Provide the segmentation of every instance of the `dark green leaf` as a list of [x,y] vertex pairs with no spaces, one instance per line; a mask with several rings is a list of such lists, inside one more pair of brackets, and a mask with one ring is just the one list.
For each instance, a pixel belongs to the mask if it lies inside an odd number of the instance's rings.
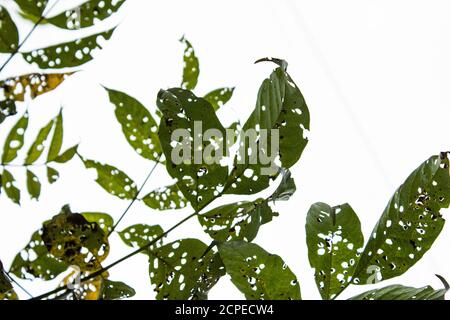
[[195,54],[194,50],[191,44],[188,40],[183,37],[180,41],[185,45],[183,60],[184,64],[183,69],[183,77],[181,86],[183,89],[192,90],[196,87],[198,81],[198,77],[200,72],[199,65],[199,61]]
[[76,146],[71,147],[55,158],[54,159],[53,161],[59,163],[65,163],[71,160],[77,152],[78,148],[78,145],[74,145]]
[[7,195],[14,203],[19,204],[20,204],[20,196],[21,194],[19,189],[15,186],[15,182],[16,182],[13,176],[8,170],[4,169],[3,172],[1,179],[2,185],[2,187]]
[[26,164],[32,164],[37,160],[38,160],[44,150],[44,143],[47,139],[50,132],[53,127],[54,123],[54,120],[51,120],[46,126],[41,129],[40,130],[35,140],[29,150],[25,161]]
[[[164,233],[163,229],[158,225],[151,226],[143,224],[137,224],[128,227],[119,233],[120,237],[125,244],[133,248],[139,248],[144,246]],[[162,245],[162,240],[159,240],[153,245],[149,247],[149,251],[150,250]],[[148,254],[148,250],[143,252],[144,254]]]
[[36,17],[41,17],[46,7],[49,0],[14,0],[24,12],[32,15]]
[[134,199],[137,195],[138,191],[136,185],[128,175],[122,171],[110,165],[104,164],[91,160],[82,159],[86,168],[94,168],[97,172],[97,177],[96,181],[103,189],[109,193],[122,199]]
[[288,170],[282,170],[282,179],[279,186],[278,187],[269,199],[270,200],[275,202],[278,201],[285,201],[289,200],[292,195],[296,192],[296,187],[294,179],[291,176],[291,172]]
[[47,178],[49,183],[52,184],[58,180],[59,178],[59,172],[55,169],[51,167],[47,166]]
[[4,101],[0,101],[0,124],[8,117],[17,113],[15,101],[11,100],[2,100]]
[[47,157],[47,162],[50,162],[54,160],[58,155],[61,149],[63,141],[63,119],[62,110],[61,110],[56,118],[55,123],[53,135],[49,149],[49,151]]
[[416,263],[430,248],[442,230],[445,221],[440,213],[441,209],[448,208],[450,204],[450,183],[449,160],[447,154],[443,153],[439,156],[434,156],[427,160],[416,169],[397,190],[389,202],[386,208],[371,234],[370,238],[362,254],[354,276],[355,282],[361,284],[373,283],[401,275]]
[[90,0],[79,6],[69,9],[54,17],[46,19],[48,22],[61,28],[72,30],[82,28],[93,26],[97,21],[101,21],[111,16],[121,7],[125,0]]
[[432,287],[428,286],[420,288],[407,287],[400,285],[391,285],[386,287],[378,289],[368,291],[351,298],[350,300],[444,300],[445,296],[446,290],[443,289],[439,290],[434,290]]
[[0,301],[5,300],[17,300],[17,296],[11,284],[10,280],[4,271],[2,262],[0,260]]
[[163,210],[180,209],[186,207],[187,201],[176,184],[164,187],[152,191],[142,198],[142,201],[148,206],[153,209],[158,210]]
[[26,111],[25,113],[14,126],[9,133],[5,141],[3,150],[2,159],[2,163],[5,164],[9,163],[17,157],[17,153],[22,147],[24,143],[24,138],[25,132],[28,126],[28,114]]
[[111,300],[124,299],[132,297],[136,294],[135,290],[129,286],[122,282],[118,282],[105,279],[103,284],[103,288],[102,297],[105,300]]
[[306,223],[306,238],[308,249],[308,255],[310,264],[315,270],[315,278],[317,286],[321,294],[322,298],[326,300],[336,298],[352,281],[352,276],[359,258],[360,251],[364,245],[364,241],[359,218],[353,210],[347,203],[336,207],[331,207],[324,203],[313,204],[308,212]]
[[108,91],[111,103],[115,104],[115,114],[118,121],[121,125],[123,133],[129,144],[143,157],[154,161],[158,161],[159,157],[162,152],[157,132],[158,130],[158,126],[151,114],[140,102],[124,93],[115,90],[105,89]]
[[19,36],[17,28],[9,13],[6,8],[0,5],[0,53],[11,53],[16,51],[18,47],[19,43]]
[[232,241],[223,243],[218,246],[220,255],[225,266],[227,273],[231,276],[231,280],[240,291],[245,294],[246,298],[253,300],[259,299],[270,300],[297,300],[301,299],[300,288],[296,277],[280,257],[274,254],[270,254],[256,244],[249,243],[241,241]]
[[230,100],[233,94],[234,88],[220,88],[209,92],[206,96],[205,94],[204,99],[208,101],[213,107],[215,111],[216,111]]
[[41,184],[38,178],[34,173],[29,170],[28,169],[26,173],[27,177],[27,188],[28,192],[30,195],[31,199],[35,199],[38,200],[41,192]]
[[29,52],[23,53],[25,60],[30,63],[36,63],[41,69],[56,68],[66,68],[79,66],[93,59],[91,52],[95,49],[100,48],[99,39],[109,40],[113,33],[114,29],[108,30],[110,31],[100,33],[70,42],[63,43],[45,48],[39,49]]

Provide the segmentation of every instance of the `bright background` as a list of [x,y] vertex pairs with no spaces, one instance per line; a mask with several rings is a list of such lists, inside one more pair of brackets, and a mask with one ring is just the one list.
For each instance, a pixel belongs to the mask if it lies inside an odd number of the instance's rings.
[[[113,114],[113,108],[100,84],[123,91],[137,98],[154,113],[157,90],[181,84],[182,47],[178,40],[183,34],[193,43],[201,65],[200,81],[196,91],[199,95],[221,86],[236,86],[234,97],[221,111],[221,115],[230,119],[239,116],[244,121],[254,106],[259,85],[275,66],[269,64],[253,65],[253,60],[268,56],[282,57],[290,63],[288,70],[303,92],[311,111],[311,128],[310,141],[300,161],[292,170],[298,191],[289,202],[276,204],[281,216],[262,228],[255,242],[270,252],[280,255],[297,275],[305,299],[320,298],[307,257],[304,226],[307,210],[313,202],[321,201],[334,205],[349,202],[361,218],[364,233],[367,237],[394,191],[415,168],[430,156],[449,149],[450,85],[450,1],[381,0],[301,1],[297,0],[159,1],[128,0],[119,14],[106,23],[99,24],[96,28],[103,30],[116,23],[120,23],[112,39],[97,53],[94,61],[82,67],[83,71],[71,77],[57,90],[29,103],[30,121],[26,151],[39,129],[64,106],[65,148],[80,142],[80,153],[90,158],[107,162],[125,171],[140,185],[153,164],[138,156],[127,143]],[[25,189],[25,172],[22,168],[12,169],[23,191],[21,207],[16,206],[2,194],[0,201],[0,256],[6,268],[42,222],[56,214],[68,202],[74,211],[102,211],[118,218],[129,203],[108,194],[94,182],[95,173],[88,170],[76,159],[60,167],[61,180],[52,186],[46,184],[44,171],[35,170],[44,183],[40,202],[29,201]],[[435,273],[450,279],[450,225],[446,225],[432,249],[405,275],[377,285],[399,283],[418,287],[430,284],[437,288],[442,286]],[[152,299],[154,295],[149,283],[146,257],[140,254],[110,270],[111,279],[124,281],[137,290],[135,298]],[[156,212],[137,202],[118,229],[137,223],[160,224],[166,229],[190,213],[189,209],[171,212]],[[84,31],[71,34],[42,25],[33,35],[23,50],[30,50],[73,38]],[[225,276],[209,294],[212,299],[242,299],[242,295]],[[198,222],[193,220],[168,236],[167,242],[183,237],[197,237],[209,243]],[[35,70],[17,56],[4,72],[1,78]],[[112,251],[107,261],[111,262],[131,251],[114,235],[112,239]],[[20,282],[34,295],[56,287],[56,282]],[[161,166],[152,177],[144,191],[149,191],[170,181]],[[1,125],[0,142],[18,118],[14,116]],[[340,298],[345,298],[373,287],[350,286]],[[53,13],[81,1],[64,0]],[[24,22],[20,25],[22,38],[29,31],[32,23]],[[0,3],[15,9],[11,0],[4,0]],[[224,198],[217,203],[232,201]],[[27,297],[19,290],[21,298]]]

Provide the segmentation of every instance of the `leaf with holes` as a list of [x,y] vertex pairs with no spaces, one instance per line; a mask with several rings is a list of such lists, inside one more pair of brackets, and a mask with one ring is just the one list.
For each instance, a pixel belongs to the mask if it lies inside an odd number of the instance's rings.
[[177,184],[183,194],[196,211],[218,196],[225,186],[228,173],[228,168],[220,163],[227,151],[224,145],[225,130],[216,115],[212,107],[206,100],[197,97],[189,91],[177,88],[173,88],[167,91],[161,90],[158,95],[157,106],[163,113],[159,130],[159,136],[166,161],[167,172],[173,177],[177,179]]
[[350,300],[445,300],[446,289],[435,290],[430,286],[419,288],[408,287],[400,285],[391,285],[386,287],[378,289],[371,290],[363,293],[351,298]]
[[0,301],[5,300],[17,300],[17,296],[12,286],[10,281],[3,268],[3,264],[0,260]]
[[11,53],[16,51],[18,47],[19,43],[19,36],[17,28],[9,13],[6,8],[0,5],[0,53]]
[[86,271],[94,270],[99,268],[102,261],[107,257],[109,250],[108,234],[95,222],[89,222],[82,214],[76,213],[72,213],[66,205],[59,214],[53,217],[50,221],[44,222],[43,229],[42,238],[49,252],[58,259],[72,265],[78,266],[81,270]]
[[233,194],[252,194],[263,190],[268,187],[271,176],[275,176],[277,172],[274,162],[278,156],[282,167],[289,168],[298,161],[308,141],[307,135],[309,128],[310,118],[308,109],[302,94],[285,69],[286,61],[271,60],[281,65],[272,72],[269,78],[264,80],[259,90],[255,109],[243,127],[240,139],[240,146],[238,156],[235,161],[235,167],[230,177],[230,181],[236,181],[227,192]]
[[42,69],[55,68],[53,69],[62,68],[77,67],[93,59],[92,51],[101,47],[100,43],[101,39],[106,40],[110,39],[115,29],[111,29],[111,30],[93,35],[73,41],[52,46],[23,53],[24,59],[29,63],[35,63]]
[[[158,225],[151,226],[143,224],[137,224],[128,227],[119,233],[120,237],[125,244],[133,248],[138,248],[142,247],[146,245],[151,241],[163,235],[164,232],[162,228]],[[148,250],[143,251],[142,253],[147,254],[149,250],[153,250],[153,249],[162,245],[162,239],[157,241],[154,245],[150,246]]]
[[119,197],[121,199],[134,199],[136,196],[138,191],[136,185],[128,175],[122,171],[110,165],[106,164],[102,164],[98,162],[92,160],[82,159],[85,166],[88,169],[92,168],[96,170],[97,174],[96,182],[106,191],[112,195]]
[[17,113],[15,101],[9,100],[3,100],[5,101],[0,101],[0,124],[8,117],[16,114]]
[[260,299],[269,300],[297,300],[301,299],[300,288],[296,277],[282,259],[278,256],[267,252],[258,245],[241,241],[233,241],[223,243],[218,246],[220,255],[225,266],[226,272],[231,276],[231,280],[240,291],[245,294],[246,298],[252,300]]
[[187,39],[183,37],[183,38],[179,41],[185,45],[185,48],[183,58],[184,65],[183,70],[183,77],[181,86],[183,89],[192,90],[196,87],[200,71],[199,66],[199,61],[195,54],[194,48],[191,44]]
[[91,223],[95,223],[103,230],[105,234],[109,234],[113,228],[114,222],[112,218],[109,214],[98,212],[83,212],[81,213],[80,213],[87,221]]
[[24,12],[32,15],[36,17],[41,17],[46,7],[49,0],[14,0]]
[[16,182],[13,176],[8,170],[4,169],[1,177],[2,187],[8,197],[9,198],[15,203],[20,205],[21,192],[20,191],[15,185]]
[[355,283],[363,284],[376,282],[392,278],[401,275],[421,259],[424,254],[428,251],[442,230],[445,221],[440,213],[441,209],[448,208],[450,204],[450,182],[449,161],[447,153],[442,153],[441,155],[433,156],[420,165],[395,192],[371,234],[370,238],[362,254],[354,275]]
[[2,158],[2,163],[5,164],[9,163],[14,160],[17,156],[18,152],[22,147],[24,143],[24,138],[25,132],[28,126],[28,116],[29,118],[27,111],[12,128],[7,137],[4,144]]
[[82,28],[90,27],[96,24],[96,22],[104,20],[108,18],[118,11],[125,1],[126,0],[90,0],[78,6],[65,11],[51,18],[47,18],[46,21],[58,27],[70,30],[74,30]]
[[115,106],[115,115],[122,128],[123,133],[128,142],[135,150],[138,154],[147,159],[158,161],[159,157],[162,152],[157,132],[158,130],[158,126],[151,114],[140,102],[124,93],[109,89],[105,89],[108,91],[110,100]]
[[150,278],[155,290],[157,293],[156,299],[160,300],[164,299],[175,300],[185,300],[194,298],[200,292],[202,284],[208,272],[209,263],[213,258],[214,254],[211,250],[207,252],[208,246],[199,240],[195,239],[182,239],[155,249],[150,251],[149,268]]
[[71,147],[65,151],[55,158],[53,160],[54,162],[59,163],[65,163],[69,161],[74,157],[78,150],[78,145],[74,145],[76,146]]
[[47,166],[47,179],[50,184],[52,184],[56,182],[59,178],[59,172],[55,169],[51,167]]
[[289,200],[292,195],[296,192],[296,187],[294,179],[291,177],[291,173],[290,171],[286,169],[281,169],[282,177],[280,184],[268,200],[272,201],[275,203],[277,201],[285,201]]
[[224,87],[226,88],[220,88],[212,91],[205,95],[204,98],[206,100],[212,105],[215,111],[219,110],[222,106],[226,104],[231,98],[233,94],[235,88],[230,88]]
[[108,274],[106,271],[103,275],[95,277],[91,279],[81,283],[78,286],[77,282],[81,280],[81,279],[90,275],[90,272],[81,272],[77,269],[75,269],[66,276],[61,283],[60,286],[65,286],[72,285],[73,289],[65,291],[57,296],[57,300],[99,300],[102,298],[102,290],[104,286]]
[[35,140],[29,150],[26,158],[25,163],[29,165],[34,163],[42,154],[44,150],[44,143],[47,139],[51,130],[52,130],[54,124],[54,120],[51,120],[45,127],[41,128]]
[[35,199],[38,200],[41,192],[41,184],[38,178],[32,171],[28,170],[26,171],[27,181],[27,189],[31,199]]
[[54,130],[52,139],[49,147],[49,151],[47,157],[47,162],[50,162],[54,160],[58,156],[62,146],[63,140],[63,121],[62,108],[55,120]]
[[168,186],[164,187],[152,191],[143,197],[141,200],[149,207],[156,210],[165,210],[180,209],[186,207],[187,201],[176,184]]
[[351,282],[354,270],[359,259],[360,252],[364,244],[364,240],[361,228],[360,220],[353,210],[348,204],[332,207],[324,203],[316,203],[309,209],[306,221],[306,240],[308,248],[308,256],[311,267],[315,269],[315,281],[323,299],[327,300],[336,298]]
[[110,281],[112,280],[105,279],[103,284],[102,293],[102,299],[105,300],[113,300],[124,299],[132,297],[136,294],[135,290],[133,288],[122,282]]

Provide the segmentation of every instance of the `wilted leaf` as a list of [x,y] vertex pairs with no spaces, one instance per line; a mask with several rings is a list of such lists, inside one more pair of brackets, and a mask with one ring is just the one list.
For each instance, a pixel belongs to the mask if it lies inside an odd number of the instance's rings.
[[102,291],[108,274],[102,275],[86,281],[79,283],[82,278],[86,277],[91,273],[87,272],[81,272],[78,270],[74,270],[64,278],[60,286],[72,286],[72,288],[56,298],[60,300],[63,298],[66,300],[100,300],[102,297]]
[[191,44],[188,40],[183,37],[180,41],[185,45],[183,60],[184,64],[183,69],[183,78],[181,86],[183,89],[192,90],[196,87],[200,70],[199,67],[199,61],[195,54],[194,50]]
[[46,7],[49,0],[14,0],[24,12],[28,13],[36,17],[41,17]]
[[[128,227],[122,231],[118,232],[120,237],[125,244],[133,248],[139,248],[144,246],[164,233],[163,229],[158,225],[151,226],[143,224],[137,224]],[[162,245],[162,240],[158,240],[154,245],[150,246],[148,250],[142,252],[147,255],[149,250],[153,250],[154,248]]]
[[301,299],[300,288],[296,277],[279,256],[270,254],[256,244],[249,243],[241,241],[233,241],[223,243],[218,246],[220,255],[225,266],[227,273],[231,276],[231,280],[240,291],[245,294],[246,298],[253,300],[259,299],[270,300],[297,300]]
[[6,8],[0,5],[0,53],[11,53],[16,51],[18,47],[19,43],[19,36],[17,28],[9,13]]
[[109,17],[116,12],[126,0],[90,0],[78,6],[65,11],[54,17],[46,19],[48,22],[61,28],[72,30],[82,28],[93,26],[97,21],[101,21]]
[[155,161],[159,161],[159,157],[162,152],[157,132],[158,130],[158,126],[150,113],[140,102],[124,93],[118,91],[107,89],[111,103],[115,104],[115,114],[118,121],[121,125],[123,133],[128,142],[136,151],[140,155],[145,158]]
[[354,275],[355,283],[362,284],[373,283],[401,275],[416,263],[429,249],[442,230],[445,221],[440,213],[441,209],[450,207],[450,183],[449,160],[445,152],[438,156],[434,156],[427,160],[416,169],[397,190],[389,202],[383,214],[372,232],[369,240],[362,254]]
[[24,135],[26,130],[28,126],[28,114],[26,111],[25,113],[12,128],[7,137],[4,144],[2,158],[2,163],[5,164],[9,163],[17,157],[17,153],[22,147],[24,143]]
[[118,282],[105,279],[103,284],[102,297],[103,300],[111,300],[124,299],[132,297],[136,294],[135,290],[131,287],[122,282]]
[[65,163],[71,160],[77,152],[78,148],[78,145],[74,145],[76,146],[71,147],[55,158],[54,159],[53,161],[59,163]]
[[216,111],[230,100],[233,94],[234,88],[220,88],[209,92],[206,96],[205,94],[204,99],[208,101],[213,107],[215,111]]
[[59,172],[55,169],[51,167],[47,166],[47,178],[49,183],[52,184],[58,180],[59,178]]
[[386,287],[378,289],[368,291],[351,298],[350,300],[444,300],[445,296],[446,290],[443,289],[439,290],[435,290],[429,286],[418,288],[408,287],[400,285],[391,285]]
[[35,199],[38,200],[41,192],[41,184],[38,178],[34,173],[29,170],[28,169],[26,173],[27,177],[27,188],[28,192],[30,195],[31,199]]
[[306,222],[306,238],[308,249],[308,255],[310,264],[315,270],[315,278],[317,286],[324,300],[333,299],[347,287],[351,283],[354,270],[359,259],[360,251],[364,244],[364,240],[359,219],[357,215],[349,205],[345,204],[335,207],[331,207],[324,203],[316,203],[309,209]]
[[2,187],[4,190],[6,194],[14,203],[19,204],[20,204],[21,193],[19,189],[15,186],[15,182],[16,182],[13,176],[8,170],[4,169],[1,177]]
[[46,126],[41,129],[40,130],[35,140],[29,150],[25,161],[26,164],[32,164],[37,160],[38,160],[44,150],[44,143],[47,139],[50,132],[53,127],[54,123],[54,122],[53,118]]
[[66,68],[79,66],[89,61],[93,58],[92,53],[93,50],[102,47],[99,43],[100,39],[109,40],[113,33],[114,29],[108,30],[110,31],[100,33],[70,42],[63,43],[45,48],[39,49],[29,52],[23,53],[25,60],[30,63],[35,63],[42,69],[55,68]]
[[163,210],[180,209],[186,207],[187,201],[176,184],[164,187],[152,191],[142,198],[142,201],[148,206],[153,209],[159,210]]
[[86,168],[94,168],[97,172],[97,177],[96,181],[105,191],[122,199],[134,199],[136,196],[138,191],[136,185],[127,174],[120,170],[115,167],[106,164],[102,164],[96,161],[83,159]]
[[63,121],[62,108],[56,118],[53,135],[49,149],[49,151],[47,157],[47,162],[51,162],[52,161],[58,156],[62,146],[63,140]]

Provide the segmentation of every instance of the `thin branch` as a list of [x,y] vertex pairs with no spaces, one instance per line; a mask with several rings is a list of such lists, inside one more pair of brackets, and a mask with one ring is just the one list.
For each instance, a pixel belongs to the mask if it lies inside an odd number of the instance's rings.
[[32,299],[33,297],[33,295],[28,291],[13,278],[9,273],[5,271],[4,273],[11,282],[12,282],[19,288],[24,292]]

